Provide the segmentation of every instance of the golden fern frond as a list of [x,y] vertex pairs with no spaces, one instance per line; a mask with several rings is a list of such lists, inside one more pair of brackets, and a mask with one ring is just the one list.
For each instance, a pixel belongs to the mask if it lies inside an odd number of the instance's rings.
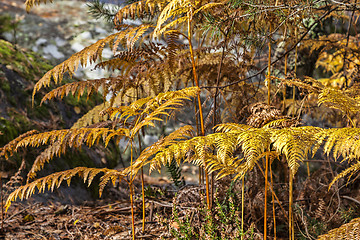
[[345,113],[346,114],[352,113],[356,113],[360,111],[360,105],[358,100],[350,97],[340,90],[335,89],[331,88],[324,88],[319,95],[318,99],[318,103],[319,105],[324,104],[331,108],[338,109]]
[[[293,118],[287,117],[288,118],[283,118],[274,120],[269,122],[262,127],[263,128],[282,128],[293,127],[299,124],[299,123],[300,122]],[[284,117],[283,115],[282,117]]]
[[101,173],[105,174],[101,177],[99,186],[100,186],[99,192],[100,196],[106,184],[110,179],[115,185],[116,181],[121,181],[125,176],[123,173],[116,170],[103,168],[95,168],[77,167],[77,168],[55,173],[39,179],[20,187],[10,194],[6,202],[5,209],[7,211],[13,201],[19,200],[27,199],[36,192],[36,188],[39,194],[47,190],[54,191],[55,188],[59,188],[62,182],[66,181],[69,186],[72,178],[77,175],[83,179],[85,184],[87,182],[89,187],[90,186],[95,176]]
[[278,130],[271,130],[271,141],[274,147],[278,153],[282,153],[286,156],[289,168],[292,170],[291,172],[294,176],[297,171],[300,162],[307,158],[308,154],[312,149],[313,145],[317,142],[316,134],[317,134],[323,130],[317,127],[313,127],[305,126],[307,127],[302,127],[286,128]]
[[26,8],[26,11],[29,12],[31,8],[35,5],[40,5],[38,4],[49,2],[53,2],[53,0],[26,0],[25,4]]
[[342,239],[347,240],[355,240],[360,239],[360,218],[354,218],[356,219],[352,219],[349,223],[344,224],[338,228],[333,229],[328,232],[328,233],[321,235],[316,239],[321,240],[338,240]]
[[280,81],[284,84],[288,85],[289,86],[295,86],[300,88],[305,89],[312,93],[319,93],[324,87],[324,86],[321,82],[321,81],[308,77],[307,76],[304,80],[298,79],[292,79],[284,78],[286,79],[274,77],[272,75],[271,79]]
[[4,156],[6,160],[11,156],[14,154],[15,150],[16,147],[19,142],[25,138],[34,134],[38,133],[38,131],[36,130],[31,130],[19,136],[13,140],[11,141],[1,148],[0,149],[0,157]]
[[[194,7],[191,1],[187,0],[172,0],[171,2],[167,4],[161,12],[157,20],[157,24],[155,29],[154,31],[154,35],[157,36],[161,35],[163,27],[163,24],[167,21],[172,18],[175,18],[182,15],[186,13],[190,10],[191,6],[192,8]],[[187,20],[187,15],[185,20]]]
[[160,117],[164,115],[169,116],[168,110],[173,110],[183,105],[183,102],[197,96],[201,90],[197,87],[190,87],[192,88],[187,88],[176,91],[163,93],[158,94],[157,96],[153,98],[147,103],[145,108],[140,115],[146,115],[141,121],[136,124],[131,131],[131,135],[134,136],[142,127],[147,126],[151,126],[155,127],[153,121],[164,121]]
[[192,126],[188,125],[181,127],[165,137],[160,139],[156,142],[142,151],[140,155],[136,160],[133,165],[133,168],[135,172],[136,172],[142,167],[148,164],[148,160],[157,153],[163,149],[175,143],[180,140],[189,138],[193,137],[194,130]]
[[90,64],[95,63],[97,59],[101,59],[102,52],[107,43],[114,52],[120,43],[122,41],[134,32],[136,32],[143,27],[142,25],[135,27],[130,27],[130,26],[126,29],[108,36],[106,38],[98,40],[97,42],[85,48],[79,52],[74,54],[68,59],[62,63],[56,66],[51,70],[49,71],[35,84],[33,92],[33,99],[36,92],[40,90],[42,87],[51,85],[50,84],[52,78],[56,84],[60,83],[63,79],[63,75],[67,72],[72,76],[77,69],[79,64],[84,67]]
[[[249,164],[249,162],[245,161],[242,162],[236,162],[233,167],[235,167],[235,174],[234,179],[240,179],[244,177],[245,175],[246,174],[253,169],[254,165],[253,164]],[[267,156],[269,161],[271,162],[275,159],[279,157],[278,153],[275,151],[271,151],[269,152],[265,152],[258,156],[256,160],[255,158],[253,161],[255,165],[256,163],[256,161]],[[223,174],[224,176],[226,175],[224,174]]]
[[220,124],[216,126],[215,125],[216,131],[217,132],[224,132],[224,133],[228,132],[228,133],[241,131],[249,129],[253,128],[252,127],[248,125],[232,123],[223,123],[225,124]]
[[16,150],[20,147],[29,147],[27,146],[37,147],[48,144],[60,144],[60,152],[65,152],[66,147],[77,148],[81,148],[81,144],[85,144],[90,147],[102,139],[106,146],[113,137],[118,136],[123,137],[129,135],[129,129],[120,128],[116,130],[112,130],[107,128],[80,128],[78,129],[73,129],[53,130],[53,131],[36,134],[26,137],[17,143]]
[[[360,158],[360,148],[359,150],[360,142],[360,128],[336,128],[334,129],[325,129],[320,132],[315,136],[317,139],[317,146],[322,144],[325,140],[324,148],[323,152],[328,155],[332,152],[335,159],[341,156],[350,160]],[[318,146],[317,148],[314,150],[318,150]]]
[[28,180],[36,177],[36,173],[41,170],[42,170],[45,164],[46,163],[50,161],[54,156],[58,156],[60,155],[60,151],[61,145],[56,143],[57,144],[52,144],[49,146],[37,156],[27,176]]
[[123,19],[129,19],[142,18],[148,16],[153,16],[158,12],[162,10],[167,1],[163,0],[152,1],[148,0],[142,0],[127,5],[119,10],[116,14],[113,21],[116,26],[118,26],[122,23]]
[[352,176],[352,175],[360,170],[360,162],[358,159],[357,162],[349,167],[347,168],[336,176],[329,185],[329,190],[333,184],[341,178],[342,178],[350,174],[349,178],[348,176],[348,181]]
[[270,143],[270,130],[264,129],[250,128],[252,129],[245,130],[239,133],[237,137],[237,145],[241,146],[242,151],[244,155],[245,160],[246,160],[242,167],[243,169],[242,174],[238,176],[241,178],[247,171],[251,171],[259,159],[264,152],[269,151]]
[[111,103],[110,102],[106,102],[96,106],[92,109],[75,122],[71,128],[73,129],[86,127],[100,122],[105,121],[107,120],[107,116],[103,114],[100,113],[102,113],[104,109],[108,109],[110,107]]
[[59,87],[49,92],[41,99],[41,105],[44,101],[53,99],[54,98],[58,98],[62,99],[65,96],[72,94],[73,96],[77,95],[78,99],[86,93],[88,99],[90,95],[98,92],[100,87],[104,91],[103,96],[107,94],[111,87],[122,82],[124,80],[120,77],[108,77],[110,78],[105,78],[89,80],[69,83]]

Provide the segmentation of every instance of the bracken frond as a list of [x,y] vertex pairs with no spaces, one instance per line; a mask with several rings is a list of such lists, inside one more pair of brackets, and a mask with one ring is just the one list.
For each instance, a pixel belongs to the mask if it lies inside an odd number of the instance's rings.
[[351,175],[347,178],[349,179],[353,176],[352,175],[360,170],[360,162],[358,159],[357,162],[346,169],[337,175],[332,181],[329,185],[329,190],[333,184],[341,178],[342,178],[350,174]]
[[77,167],[77,168],[55,173],[39,179],[20,187],[10,194],[6,202],[5,206],[6,212],[13,201],[15,201],[18,199],[22,200],[27,199],[32,195],[36,193],[36,188],[39,194],[47,190],[54,191],[55,188],[59,188],[62,182],[66,181],[69,186],[73,177],[77,175],[83,179],[85,184],[87,182],[89,187],[90,186],[95,176],[101,173],[105,174],[101,177],[99,187],[100,185],[99,193],[101,197],[101,195],[103,190],[109,180],[111,180],[114,185],[117,181],[121,181],[125,176],[123,173],[116,170],[103,168],[95,168]]
[[110,119],[126,122],[130,117],[137,116],[137,120],[134,126],[131,130],[131,134],[130,138],[134,137],[140,129],[146,126],[155,126],[153,121],[163,121],[161,117],[164,116],[170,116],[169,111],[173,110],[183,105],[183,102],[195,96],[199,93],[200,89],[196,87],[192,87],[176,91],[172,91],[164,93],[161,93],[156,96],[152,98],[148,97],[148,98],[139,99],[128,106],[112,107],[104,111],[106,113],[110,115]]
[[93,124],[94,124],[108,120],[106,116],[101,114],[102,111],[110,107],[110,103],[109,102],[105,102],[96,106],[84,115],[73,124],[72,129],[81,128],[89,126]]
[[25,138],[34,134],[36,134],[39,132],[36,130],[31,130],[19,136],[13,140],[11,141],[1,148],[0,149],[0,157],[5,157],[6,160],[11,156],[13,155],[16,147],[19,142]]
[[160,139],[156,142],[142,151],[140,155],[136,160],[133,165],[133,168],[136,173],[141,167],[142,167],[150,163],[148,162],[153,160],[151,160],[152,155],[153,156],[163,149],[175,143],[180,140],[193,137],[194,131],[193,127],[188,125],[181,127],[165,137]]
[[53,131],[36,134],[26,137],[19,142],[18,143],[15,149],[17,149],[20,147],[38,147],[42,145],[48,145],[56,144],[60,145],[59,153],[63,153],[67,147],[74,148],[81,148],[82,144],[85,144],[90,147],[102,139],[106,147],[112,138],[117,136],[122,137],[128,136],[129,132],[129,129],[120,128],[116,130],[112,130],[107,128],[80,128],[78,129],[73,129],[53,130]]
[[31,8],[35,5],[40,5],[38,4],[49,2],[53,2],[53,0],[26,0],[25,4],[26,8],[26,11],[29,12]]
[[[188,12],[193,5],[191,1],[187,0],[172,0],[167,4],[161,12],[157,20],[157,25],[154,31],[154,35],[157,36],[161,35],[163,27],[163,24],[167,21],[172,18],[175,18],[182,15],[183,14]],[[184,21],[189,17],[184,17],[186,18]]]
[[315,136],[317,139],[317,145],[324,143],[324,148],[323,152],[328,155],[332,153],[334,158],[336,159],[341,156],[351,160],[360,158],[360,128],[336,128],[334,129],[324,129]]
[[299,162],[301,162],[306,159],[308,155],[311,151],[313,146],[317,141],[317,137],[313,137],[318,133],[322,131],[322,128],[308,127],[302,127],[286,128],[278,130],[272,130],[271,135],[271,141],[275,149],[279,154],[283,154],[286,156],[289,168],[294,176],[297,171],[299,166]]
[[50,100],[54,98],[58,98],[62,99],[65,95],[66,96],[70,94],[79,98],[86,93],[88,99],[90,95],[98,92],[101,87],[103,91],[102,95],[106,96],[109,91],[110,91],[118,85],[122,85],[123,79],[120,77],[111,77],[109,78],[104,78],[91,80],[81,81],[69,83],[59,87],[47,93],[41,100],[41,105],[45,101]]
[[117,12],[113,21],[115,25],[115,26],[119,26],[123,21],[125,19],[131,19],[149,17],[153,16],[160,11],[161,11],[167,2],[168,1],[162,0],[153,1],[147,0],[142,0],[129,4],[122,8]]
[[67,72],[72,76],[77,69],[79,64],[84,67],[97,61],[97,59],[101,59],[102,52],[107,43],[113,51],[117,50],[119,44],[130,36],[134,36],[132,34],[145,26],[141,25],[140,26],[134,27],[129,26],[129,27],[121,31],[108,36],[106,38],[98,40],[97,42],[85,48],[79,52],[74,54],[69,58],[49,71],[35,84],[33,92],[33,99],[36,92],[40,90],[42,87],[51,85],[50,84],[52,78],[56,84],[60,83],[63,79],[63,75]]
[[346,114],[352,113],[356,113],[360,111],[360,104],[358,100],[354,98],[348,96],[340,90],[329,88],[324,88],[319,95],[318,99],[318,103],[319,105],[324,104],[332,108],[338,109],[345,113]]
[[321,235],[316,239],[321,240],[338,240],[342,239],[351,240],[356,240],[360,239],[360,218],[354,218],[356,219],[352,219],[349,223],[344,224],[338,228],[333,229],[328,232],[328,233]]

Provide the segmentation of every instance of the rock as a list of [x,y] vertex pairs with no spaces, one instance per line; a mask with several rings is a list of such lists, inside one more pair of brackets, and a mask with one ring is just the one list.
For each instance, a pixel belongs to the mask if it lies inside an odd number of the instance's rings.
[[65,57],[65,55],[63,53],[59,52],[57,46],[56,46],[52,44],[45,46],[43,49],[44,54],[48,54],[48,55],[50,54],[53,58],[57,59],[61,59]]

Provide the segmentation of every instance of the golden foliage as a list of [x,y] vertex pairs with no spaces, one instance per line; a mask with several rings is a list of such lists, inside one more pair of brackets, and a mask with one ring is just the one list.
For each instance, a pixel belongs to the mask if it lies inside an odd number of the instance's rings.
[[26,11],[29,12],[31,8],[35,5],[40,5],[38,4],[49,2],[53,2],[53,0],[26,0],[25,4],[26,8]]
[[360,237],[360,218],[355,218],[348,223],[344,224],[338,228],[333,229],[328,232],[328,233],[321,235],[316,239],[320,240],[337,240],[341,239],[352,240],[359,239]]
[[69,58],[49,71],[35,84],[33,92],[33,99],[35,94],[35,93],[45,86],[49,86],[52,78],[56,84],[61,83],[64,74],[67,72],[72,76],[77,69],[79,64],[84,67],[97,61],[97,59],[102,59],[101,54],[107,43],[113,51],[116,51],[119,44],[125,44],[124,42],[131,40],[129,44],[133,44],[133,40],[136,41],[139,37],[138,32],[143,33],[143,30],[152,27],[149,25],[141,25],[136,27],[127,26],[127,28],[119,32],[110,35],[103,39],[98,40],[97,42],[85,48],[79,52],[74,54]]
[[123,173],[116,170],[103,168],[100,169],[96,168],[76,167],[76,168],[60,172],[57,172],[42,178],[36,180],[32,182],[18,188],[13,192],[9,196],[6,202],[5,207],[6,211],[9,208],[12,202],[18,199],[22,200],[27,199],[36,192],[36,188],[39,193],[44,192],[47,190],[52,191],[56,188],[59,188],[62,182],[66,181],[69,186],[72,178],[77,175],[83,179],[85,184],[87,182],[89,187],[90,186],[95,176],[101,173],[105,174],[100,178],[99,189],[99,195],[101,196],[105,186],[110,181],[115,185],[117,181],[121,181],[125,176]]
[[36,130],[31,130],[19,136],[13,140],[11,141],[1,148],[0,149],[0,157],[5,157],[6,160],[11,156],[13,155],[14,151],[16,148],[17,144],[25,138],[34,134],[38,133],[38,131]]
[[145,0],[141,0],[127,5],[119,10],[116,14],[113,21],[116,26],[121,26],[123,19],[129,19],[142,18],[146,17],[153,16],[160,11],[161,11],[167,2],[168,1],[160,0],[155,1]]
[[124,137],[129,135],[129,129],[120,128],[116,130],[113,130],[105,128],[79,128],[77,129],[73,129],[53,130],[53,131],[35,134],[26,137],[19,141],[16,146],[16,150],[20,147],[37,147],[48,144],[51,145],[56,144],[61,146],[58,152],[65,152],[67,147],[76,148],[81,148],[82,144],[85,144],[90,147],[102,139],[106,147],[110,141],[114,136]]

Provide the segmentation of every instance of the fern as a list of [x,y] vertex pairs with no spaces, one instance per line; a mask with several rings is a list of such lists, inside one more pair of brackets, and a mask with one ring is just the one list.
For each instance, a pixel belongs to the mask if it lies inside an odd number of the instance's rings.
[[360,225],[360,218],[355,218],[348,223],[344,224],[338,228],[333,229],[328,232],[328,233],[321,235],[316,239],[321,240],[349,239],[350,240],[355,239],[359,239],[360,237],[360,231],[359,233]]
[[181,167],[174,161],[170,162],[172,163],[168,163],[164,166],[166,166],[168,172],[169,172],[171,179],[176,187],[179,188],[185,185],[185,183],[184,179],[181,174]]
[[14,154],[14,150],[19,142],[23,140],[25,138],[34,134],[38,133],[38,131],[36,130],[31,130],[19,136],[1,148],[0,149],[0,157],[5,157],[6,160],[11,156]]
[[77,167],[77,168],[55,173],[39,179],[20,187],[10,194],[6,202],[5,207],[6,211],[10,206],[12,202],[18,199],[22,200],[27,199],[36,192],[36,188],[39,194],[47,190],[54,191],[55,188],[59,188],[62,182],[66,181],[69,186],[72,178],[77,175],[83,179],[85,184],[87,182],[89,187],[90,186],[95,176],[101,173],[105,174],[100,178],[99,189],[99,195],[101,196],[105,186],[110,181],[115,185],[117,181],[121,181],[125,176],[122,172],[115,170],[103,168],[99,169],[95,168]]

